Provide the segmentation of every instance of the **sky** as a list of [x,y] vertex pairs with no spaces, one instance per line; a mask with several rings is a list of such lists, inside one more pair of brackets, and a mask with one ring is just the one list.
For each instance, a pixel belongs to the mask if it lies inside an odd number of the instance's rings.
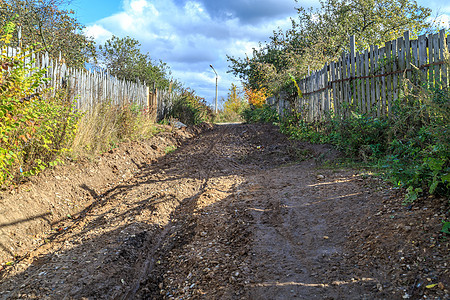
[[[86,26],[85,34],[94,38],[99,46],[113,35],[120,37],[129,36],[141,42],[141,52],[150,54],[151,58],[156,61],[161,60],[169,65],[173,78],[181,82],[184,86],[194,89],[198,95],[205,98],[209,104],[213,105],[215,97],[215,72],[210,68],[211,64],[218,74],[218,99],[225,98],[232,83],[239,85],[240,80],[229,73],[227,56],[240,57],[251,56],[253,48],[258,48],[259,42],[265,42],[277,28],[288,29],[291,23],[290,18],[296,16],[296,7],[318,7],[318,0],[299,0],[296,4],[295,0],[72,0],[71,7],[75,12],[75,17]],[[434,16],[439,16],[447,25],[450,19],[450,2],[439,0],[418,0],[419,5],[431,8]]]

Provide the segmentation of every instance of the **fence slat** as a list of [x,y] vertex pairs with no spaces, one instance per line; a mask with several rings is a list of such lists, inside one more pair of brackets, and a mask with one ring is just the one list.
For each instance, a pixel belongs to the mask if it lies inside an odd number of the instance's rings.
[[[446,59],[445,58],[444,54],[446,49],[445,35],[445,31],[443,28],[439,33],[439,41],[440,57],[440,61],[444,61]],[[448,86],[447,77],[447,67],[448,66],[444,65],[441,67],[441,71],[442,81],[443,86]]]
[[[394,101],[398,99],[404,78],[408,79],[407,84],[421,84],[422,79],[430,85],[439,87],[448,86],[450,78],[448,65],[444,64],[444,54],[450,47],[450,36],[445,37],[445,29],[438,33],[420,36],[416,39],[410,39],[410,32],[405,32],[402,37],[386,42],[382,48],[372,45],[361,53],[356,51],[353,35],[350,39],[350,53],[343,52],[337,61],[326,63],[321,69],[310,71],[308,66],[308,75],[298,82],[304,96],[296,101],[297,108],[308,121],[320,120],[328,112],[332,111],[335,116],[343,118],[348,117],[353,109],[361,113],[379,117],[392,116],[392,108]],[[127,94],[123,97],[135,97],[134,95],[140,93],[131,88],[131,94]],[[284,102],[279,104],[279,109],[288,108]]]
[[[386,115],[386,80],[385,76],[380,77],[381,93],[381,100],[380,98],[381,103],[378,106],[378,117],[381,117]],[[385,52],[385,47],[380,48],[380,55],[379,59],[381,59],[381,74],[385,74],[386,69],[385,67],[386,63]]]

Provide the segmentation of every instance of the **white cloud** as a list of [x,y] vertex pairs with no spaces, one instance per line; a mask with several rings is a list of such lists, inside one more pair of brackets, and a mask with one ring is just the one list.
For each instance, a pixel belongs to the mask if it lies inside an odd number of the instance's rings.
[[149,10],[154,15],[158,16],[159,12],[156,9],[153,4],[150,3],[145,0],[131,0],[130,2],[125,5],[125,7],[129,7],[128,11],[129,11],[136,15],[141,15],[143,14],[145,10]]
[[450,27],[450,15],[444,14],[438,15],[440,16],[430,18],[430,20],[433,24],[436,27],[442,29],[449,29]]
[[[142,45],[142,52],[148,52],[153,59],[165,61],[171,67],[174,78],[195,89],[200,96],[205,97],[210,103],[215,97],[215,75],[209,67],[211,63],[220,76],[219,81],[219,97],[225,97],[232,82],[236,83],[237,79],[227,72],[228,68],[227,55],[238,57],[252,56],[252,47],[258,47],[258,42],[267,40],[278,27],[286,28],[290,26],[289,16],[295,16],[294,0],[250,0],[246,1],[232,0],[230,5],[224,1],[218,6],[209,1],[195,0],[124,0],[122,11],[96,22],[85,31],[94,37],[100,45],[113,34],[120,37],[129,36],[139,40]],[[216,13],[212,10],[216,6],[227,14]]]
[[102,44],[112,36],[113,34],[109,31],[104,28],[100,25],[95,24],[91,26],[88,26],[85,30],[85,34],[86,36],[94,38],[97,42],[98,43]]

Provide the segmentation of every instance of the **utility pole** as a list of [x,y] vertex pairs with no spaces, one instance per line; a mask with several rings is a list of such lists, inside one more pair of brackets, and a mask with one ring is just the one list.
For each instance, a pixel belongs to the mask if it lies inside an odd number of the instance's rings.
[[216,83],[215,100],[215,113],[217,114],[218,109],[217,105],[218,106],[217,102],[218,98],[218,75],[216,71],[212,65],[210,65],[210,66],[214,72],[216,76]]

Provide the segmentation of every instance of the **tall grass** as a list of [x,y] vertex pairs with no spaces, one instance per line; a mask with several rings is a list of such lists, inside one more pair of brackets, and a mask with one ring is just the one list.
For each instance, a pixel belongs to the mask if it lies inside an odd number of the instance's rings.
[[71,147],[73,151],[72,156],[76,158],[86,156],[91,157],[107,151],[115,147],[122,142],[149,138],[161,130],[154,122],[148,111],[136,105],[116,106],[109,103],[99,103],[91,110],[83,114],[78,123],[78,128]]

